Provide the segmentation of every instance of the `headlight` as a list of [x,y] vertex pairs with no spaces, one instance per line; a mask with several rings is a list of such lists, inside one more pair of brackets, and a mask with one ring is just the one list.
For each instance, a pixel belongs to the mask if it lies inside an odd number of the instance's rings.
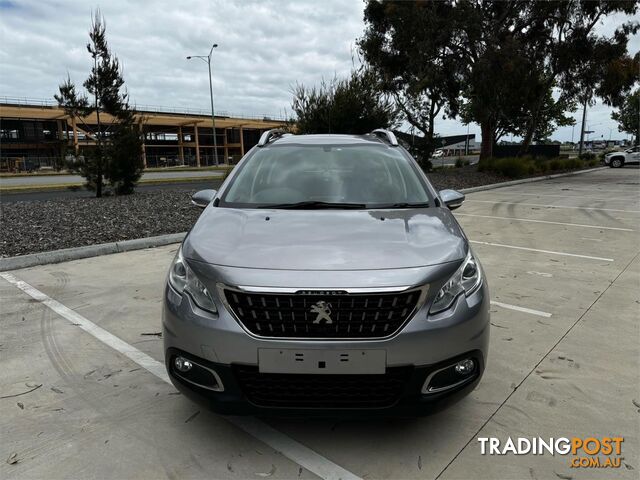
[[193,300],[198,307],[213,313],[217,313],[217,309],[213,301],[210,293],[204,284],[200,281],[192,270],[188,266],[183,257],[180,248],[170,268],[169,275],[169,283],[173,289],[180,293],[186,292]]
[[481,284],[482,280],[480,267],[477,262],[470,249],[465,260],[459,268],[446,283],[437,294],[431,306],[430,311],[433,314],[441,312],[451,307],[458,295],[463,293],[468,296],[474,292]]

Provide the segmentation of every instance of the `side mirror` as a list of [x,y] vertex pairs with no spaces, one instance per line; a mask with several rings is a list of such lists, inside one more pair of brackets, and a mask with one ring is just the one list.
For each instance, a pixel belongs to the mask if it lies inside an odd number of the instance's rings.
[[200,208],[204,208],[208,206],[212,202],[216,195],[218,191],[211,189],[204,189],[206,190],[201,190],[192,195],[191,200],[192,204]]
[[450,210],[454,210],[460,207],[463,203],[465,199],[465,195],[455,190],[446,189],[440,191],[439,195],[441,199],[444,203]]

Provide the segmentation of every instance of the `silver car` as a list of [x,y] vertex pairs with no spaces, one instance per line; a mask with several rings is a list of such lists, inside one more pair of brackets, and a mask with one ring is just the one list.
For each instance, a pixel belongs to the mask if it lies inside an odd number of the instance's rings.
[[205,210],[186,237],[169,270],[164,296],[163,333],[167,371],[175,386],[186,395],[223,414],[380,415],[414,416],[433,412],[471,392],[480,380],[486,364],[489,338],[489,293],[482,267],[450,210],[461,206],[465,196],[452,190],[435,191],[426,176],[390,131],[378,130],[366,135],[292,135],[277,131],[266,132],[217,191],[203,191],[193,195],[193,202]]

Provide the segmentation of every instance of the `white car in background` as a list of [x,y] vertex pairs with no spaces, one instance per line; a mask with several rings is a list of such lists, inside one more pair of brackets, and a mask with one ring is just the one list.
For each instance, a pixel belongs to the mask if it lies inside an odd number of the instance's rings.
[[441,158],[444,156],[444,152],[442,149],[438,149],[433,153],[432,158]]
[[618,168],[622,167],[626,164],[640,164],[640,146],[635,146],[635,147],[622,151],[616,152],[612,152],[605,155],[604,160],[605,165],[607,165],[613,168]]

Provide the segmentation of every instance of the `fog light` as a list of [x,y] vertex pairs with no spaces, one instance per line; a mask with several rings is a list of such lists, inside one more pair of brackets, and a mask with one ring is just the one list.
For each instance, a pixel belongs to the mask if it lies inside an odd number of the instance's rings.
[[455,371],[457,374],[465,376],[473,372],[475,367],[475,362],[471,359],[466,359],[459,362],[455,365]]
[[181,372],[188,372],[193,366],[192,362],[191,362],[183,357],[180,357],[180,356],[175,358],[174,363],[176,369]]

